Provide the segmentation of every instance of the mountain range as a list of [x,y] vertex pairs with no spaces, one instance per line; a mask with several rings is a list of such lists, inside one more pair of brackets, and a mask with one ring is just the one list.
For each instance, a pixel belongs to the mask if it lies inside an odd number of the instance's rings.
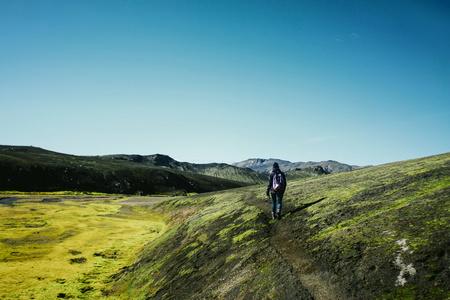
[[350,165],[331,160],[316,162],[308,161],[310,162],[292,162],[285,160],[272,158],[268,159],[256,158],[253,158],[240,162],[233,163],[234,166],[248,168],[258,172],[270,172],[272,168],[274,162],[277,162],[281,170],[286,171],[301,169],[314,168],[318,166],[322,167],[325,172],[330,173],[336,173],[359,169],[364,167],[354,165]]
[[[197,164],[177,161],[166,155],[161,154],[147,155],[127,155],[123,154],[96,156],[80,156],[65,154],[34,147],[0,145],[0,190],[36,191],[40,192],[68,190],[72,191],[151,195],[160,194],[171,195],[208,192],[264,183],[268,180],[266,172],[270,171],[273,160],[250,160],[232,165],[221,163]],[[308,163],[291,163],[281,160],[277,160],[282,168],[286,170],[290,179],[321,175],[331,173],[322,168],[320,164]],[[351,170],[351,166],[330,161],[324,168],[336,172]]]
[[39,192],[66,191],[99,192],[125,194],[148,194],[155,195],[159,194],[170,195],[207,192],[239,187],[262,183],[265,176],[248,169],[222,164],[216,164],[198,165],[178,162],[165,155],[152,155],[148,156],[132,155],[78,156],[59,153],[35,147],[11,146],[0,146],[0,190],[34,191]]

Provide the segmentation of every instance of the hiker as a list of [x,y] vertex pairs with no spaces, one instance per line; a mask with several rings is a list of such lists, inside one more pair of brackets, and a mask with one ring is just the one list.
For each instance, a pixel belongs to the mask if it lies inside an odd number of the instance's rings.
[[272,171],[269,175],[268,185],[267,187],[266,194],[269,198],[269,191],[271,195],[272,205],[271,207],[272,211],[272,218],[274,220],[276,216],[280,221],[281,217],[281,212],[283,196],[287,185],[285,174],[281,171],[277,162],[274,162]]

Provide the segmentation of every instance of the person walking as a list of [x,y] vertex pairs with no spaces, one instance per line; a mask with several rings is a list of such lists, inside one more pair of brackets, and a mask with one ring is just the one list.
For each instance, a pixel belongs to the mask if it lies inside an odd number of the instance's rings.
[[280,220],[281,218],[281,214],[282,202],[287,183],[285,175],[280,169],[278,163],[274,162],[272,170],[270,174],[269,173],[269,178],[267,187],[266,194],[269,198],[269,192],[271,195],[272,204],[271,207],[272,215],[272,219],[275,219],[275,217]]

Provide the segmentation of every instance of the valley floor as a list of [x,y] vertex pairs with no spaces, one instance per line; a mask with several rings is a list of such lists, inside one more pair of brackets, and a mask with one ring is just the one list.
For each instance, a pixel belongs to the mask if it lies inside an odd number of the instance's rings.
[[165,199],[142,197],[138,199],[117,195],[108,196],[33,194],[0,194],[0,230],[1,234],[0,247],[0,299],[44,299],[67,298],[101,297],[103,292],[111,286],[110,276],[117,272],[123,267],[133,262],[140,248],[164,232],[166,225],[162,216],[148,213],[145,208],[126,205],[138,203],[150,205]]

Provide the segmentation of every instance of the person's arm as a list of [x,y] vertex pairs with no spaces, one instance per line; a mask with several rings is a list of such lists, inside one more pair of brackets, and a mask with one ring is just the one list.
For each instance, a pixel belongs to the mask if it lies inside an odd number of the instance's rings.
[[272,187],[273,175],[272,171],[269,175],[269,178],[267,187],[266,191],[266,195],[269,195],[269,193]]

